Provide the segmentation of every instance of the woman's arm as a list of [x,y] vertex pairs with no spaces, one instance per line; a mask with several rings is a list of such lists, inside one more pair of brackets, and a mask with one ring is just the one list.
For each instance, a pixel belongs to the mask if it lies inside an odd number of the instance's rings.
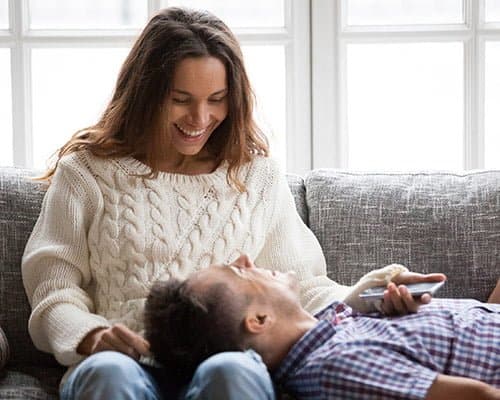
[[480,381],[472,379],[439,374],[431,386],[426,396],[426,400],[447,400],[451,399],[456,400],[500,400],[500,389],[497,389],[492,386]]
[[96,212],[99,194],[93,176],[79,163],[76,155],[61,161],[44,199],[40,215],[26,246],[22,262],[23,283],[32,309],[28,327],[32,340],[37,348],[54,354],[57,360],[64,365],[72,365],[83,358],[76,351],[78,344],[92,330],[110,325],[106,319],[94,313],[94,305],[92,299],[84,289],[91,281],[87,236],[92,217]]

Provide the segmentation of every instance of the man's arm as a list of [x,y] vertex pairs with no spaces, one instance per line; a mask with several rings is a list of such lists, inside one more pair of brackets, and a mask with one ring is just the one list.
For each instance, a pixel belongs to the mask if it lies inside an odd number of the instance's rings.
[[500,400],[500,389],[497,389],[492,386],[480,381],[473,379],[439,374],[429,389],[425,400],[447,400],[451,399],[458,400]]

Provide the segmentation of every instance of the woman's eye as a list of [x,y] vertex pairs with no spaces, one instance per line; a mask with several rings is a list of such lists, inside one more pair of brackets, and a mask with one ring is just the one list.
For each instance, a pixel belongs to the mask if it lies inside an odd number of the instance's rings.
[[209,100],[210,102],[215,103],[219,103],[223,101],[224,101],[225,97],[226,96],[219,98],[213,98]]
[[182,99],[178,98],[174,98],[171,100],[175,103],[180,104],[187,104],[189,101],[189,99]]

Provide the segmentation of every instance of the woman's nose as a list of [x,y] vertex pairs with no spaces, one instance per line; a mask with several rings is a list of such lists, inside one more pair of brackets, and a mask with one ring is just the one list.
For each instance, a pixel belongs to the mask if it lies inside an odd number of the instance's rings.
[[191,111],[191,116],[192,124],[196,126],[198,128],[204,128],[209,124],[210,120],[210,113],[208,108],[205,104],[201,103],[199,103],[194,105]]

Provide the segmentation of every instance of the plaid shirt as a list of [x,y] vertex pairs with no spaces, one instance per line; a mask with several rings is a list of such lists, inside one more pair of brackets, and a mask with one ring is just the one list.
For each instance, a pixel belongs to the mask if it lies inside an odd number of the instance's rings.
[[292,348],[273,375],[275,381],[286,391],[300,399],[423,399],[438,373],[476,378],[500,388],[500,305],[486,304],[471,300],[452,300],[434,299],[431,304],[421,307],[418,313],[399,317],[381,318],[380,314],[359,314],[343,303],[335,302],[319,314],[319,323],[302,337]]

